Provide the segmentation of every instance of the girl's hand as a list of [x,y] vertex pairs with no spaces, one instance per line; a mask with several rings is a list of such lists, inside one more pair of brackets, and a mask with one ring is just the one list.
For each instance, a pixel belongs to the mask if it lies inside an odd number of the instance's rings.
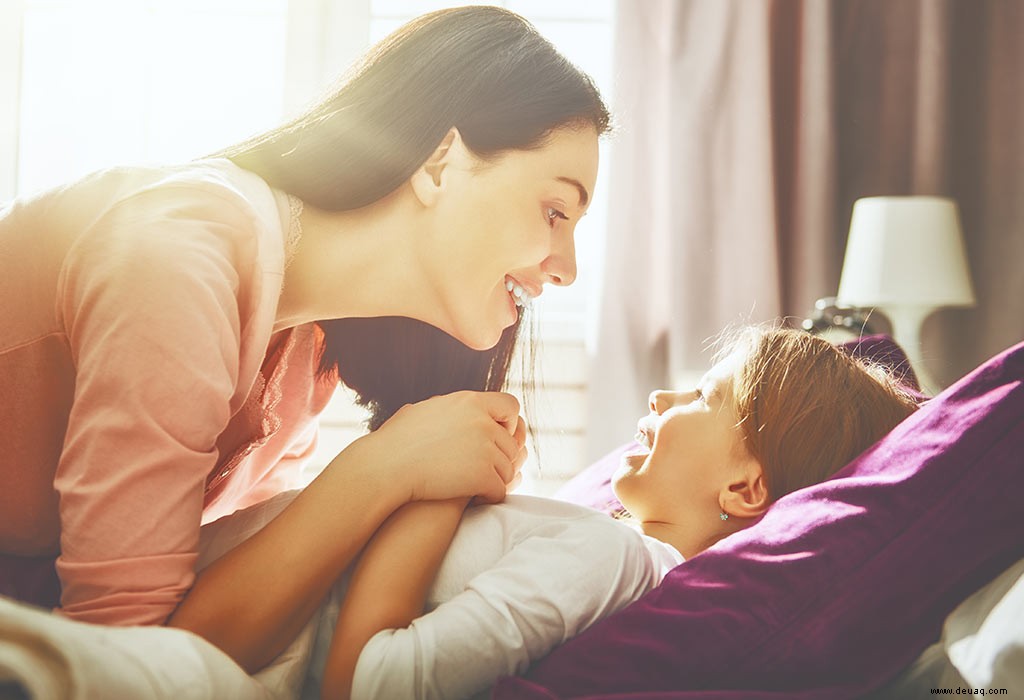
[[476,497],[487,502],[500,502],[511,484],[518,483],[517,475],[526,457],[525,442],[525,423],[519,415],[519,401],[508,393],[462,391],[403,406],[376,431],[359,439],[361,449],[369,451],[367,458],[407,487],[409,500],[439,500]]

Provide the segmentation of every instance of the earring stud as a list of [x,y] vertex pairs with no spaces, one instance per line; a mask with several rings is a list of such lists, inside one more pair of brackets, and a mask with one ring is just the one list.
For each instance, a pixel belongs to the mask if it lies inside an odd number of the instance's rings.
[[723,512],[720,513],[720,518],[723,522],[729,519],[729,515],[723,511]]

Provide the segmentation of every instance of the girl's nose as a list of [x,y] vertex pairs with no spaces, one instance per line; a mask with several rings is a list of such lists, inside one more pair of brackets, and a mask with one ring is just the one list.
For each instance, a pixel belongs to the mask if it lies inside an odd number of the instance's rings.
[[672,392],[670,392],[663,390],[653,390],[649,396],[649,407],[651,411],[659,415],[671,405],[670,397]]
[[684,391],[655,390],[649,394],[649,404],[650,410],[659,415],[673,406],[697,399],[699,395],[698,390]]

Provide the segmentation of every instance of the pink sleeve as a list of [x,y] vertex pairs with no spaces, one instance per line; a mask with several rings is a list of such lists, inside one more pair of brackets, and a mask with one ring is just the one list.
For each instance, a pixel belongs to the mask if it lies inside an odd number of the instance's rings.
[[248,217],[215,196],[178,188],[144,193],[116,206],[75,244],[63,269],[57,311],[63,318],[77,371],[75,398],[54,486],[60,494],[61,554],[56,564],[62,585],[62,613],[75,619],[108,624],[162,624],[193,583],[206,476],[217,463],[216,439],[231,418],[230,401],[236,390],[240,352],[239,261],[253,258],[238,249],[256,241]]

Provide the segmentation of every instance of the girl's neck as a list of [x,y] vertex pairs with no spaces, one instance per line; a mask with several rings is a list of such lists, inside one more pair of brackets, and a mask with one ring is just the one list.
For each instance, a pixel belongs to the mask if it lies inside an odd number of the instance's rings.
[[722,522],[720,526],[711,528],[699,528],[678,523],[658,521],[638,521],[638,527],[645,534],[668,544],[674,548],[687,560],[709,548],[722,539],[742,528]]

